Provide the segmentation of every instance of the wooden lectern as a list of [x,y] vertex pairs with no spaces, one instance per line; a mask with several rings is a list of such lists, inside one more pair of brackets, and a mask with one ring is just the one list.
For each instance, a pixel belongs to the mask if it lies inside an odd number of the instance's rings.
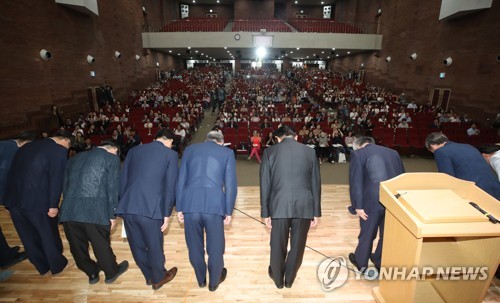
[[[500,224],[492,224],[487,217],[468,203],[473,202],[500,221],[500,202],[479,188],[472,182],[461,180],[442,173],[407,173],[381,183],[380,190],[380,200],[386,209],[382,264],[383,270],[393,267],[410,269],[416,267],[421,269],[425,267],[435,269],[433,274],[423,275],[423,279],[380,279],[379,286],[373,289],[373,295],[377,302],[397,303],[410,302],[467,302],[481,302],[485,295],[500,262]],[[467,269],[475,267],[488,267],[487,277],[483,279],[466,279]],[[464,267],[452,280],[436,273],[438,267]]]

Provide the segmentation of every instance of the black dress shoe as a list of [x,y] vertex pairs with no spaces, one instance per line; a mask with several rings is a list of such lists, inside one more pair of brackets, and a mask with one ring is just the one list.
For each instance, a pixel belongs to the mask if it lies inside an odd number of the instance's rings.
[[227,273],[227,269],[225,268],[223,268],[220,279],[217,285],[215,286],[209,286],[209,291],[214,292],[212,291],[216,291],[219,285],[226,279]]
[[167,271],[167,272],[163,279],[157,283],[153,283],[152,288],[153,290],[157,290],[163,286],[165,284],[171,281],[176,275],[178,270],[177,267],[174,267]]
[[198,284],[200,288],[202,288],[206,287],[207,283],[206,282],[206,278],[203,282]]
[[348,257],[350,262],[359,270],[360,270],[360,269],[356,260],[355,255],[354,253],[349,253]]
[[146,285],[149,286],[151,286],[153,284],[151,279],[147,279],[146,281]]
[[285,280],[284,286],[287,288],[291,288],[293,283],[289,283]]
[[100,279],[99,274],[100,271],[97,271],[99,272],[93,274],[89,276],[89,284],[94,284],[98,283]]
[[118,271],[113,277],[107,278],[105,279],[105,283],[108,284],[110,284],[114,282],[117,278],[128,270],[129,264],[127,260],[123,261],[117,266],[119,266]]
[[2,263],[1,266],[2,269],[6,269],[15,265],[21,262],[26,259],[27,259],[27,256],[25,252],[18,252],[19,248],[18,246],[17,246],[13,248],[13,249],[17,248],[15,256],[7,261],[7,262]]
[[280,282],[282,283],[278,284],[274,281],[273,273],[270,265],[268,268],[268,274],[271,279],[275,284],[278,289],[282,289],[283,287],[283,283],[282,281]]

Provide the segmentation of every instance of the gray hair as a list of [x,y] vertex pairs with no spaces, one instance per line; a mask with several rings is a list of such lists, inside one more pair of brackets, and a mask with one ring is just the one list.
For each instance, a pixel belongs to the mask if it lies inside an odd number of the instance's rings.
[[362,136],[356,138],[353,143],[353,149],[356,150],[362,147],[367,144],[374,144],[375,142],[373,138],[371,137],[366,136]]
[[448,137],[441,132],[433,132],[428,135],[425,140],[425,146],[428,150],[429,149],[431,145],[439,145],[445,143],[449,141]]
[[207,134],[206,141],[213,141],[219,143],[224,143],[224,137],[222,133],[223,132],[212,130]]

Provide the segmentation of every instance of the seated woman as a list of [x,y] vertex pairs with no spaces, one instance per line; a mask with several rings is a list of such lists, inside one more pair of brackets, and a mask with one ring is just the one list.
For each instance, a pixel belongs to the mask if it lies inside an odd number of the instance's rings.
[[345,137],[344,139],[344,143],[346,148],[346,153],[349,154],[353,151],[353,143],[355,139],[354,135],[353,135],[352,131],[348,131],[348,133]]
[[273,132],[269,132],[268,138],[266,143],[266,147],[269,147],[276,144],[277,142],[276,140]]
[[250,161],[254,154],[255,155],[259,163],[261,163],[261,159],[259,154],[261,147],[261,139],[260,135],[258,131],[254,131],[251,140],[252,147],[250,155],[248,158]]

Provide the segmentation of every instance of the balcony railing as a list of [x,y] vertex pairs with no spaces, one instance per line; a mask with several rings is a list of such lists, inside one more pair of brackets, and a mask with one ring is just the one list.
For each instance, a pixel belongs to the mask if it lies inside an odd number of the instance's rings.
[[267,32],[299,32],[322,33],[336,33],[359,34],[377,34],[377,24],[373,23],[367,24],[353,24],[346,22],[341,22],[332,20],[316,19],[291,19],[287,21],[281,20],[229,20],[217,18],[201,18],[199,19],[184,19],[171,21],[167,24],[158,26],[144,25],[143,32],[220,32],[224,31],[233,32],[259,32],[264,29]]

